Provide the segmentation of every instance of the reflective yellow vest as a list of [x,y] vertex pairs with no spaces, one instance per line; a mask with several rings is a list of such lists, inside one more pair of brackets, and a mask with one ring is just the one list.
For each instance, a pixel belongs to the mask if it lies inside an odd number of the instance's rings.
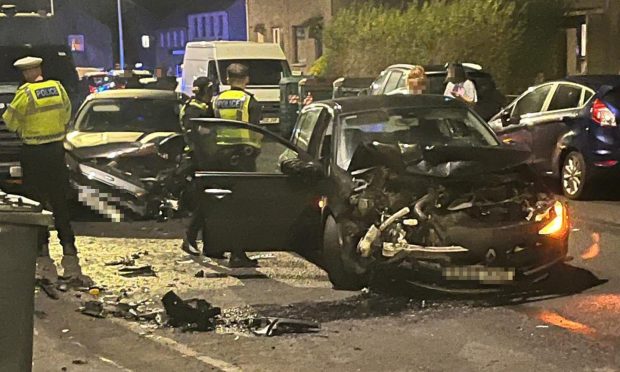
[[179,116],[181,126],[184,131],[186,132],[190,129],[185,127],[185,119],[187,108],[191,106],[205,112],[207,112],[209,107],[207,103],[201,102],[194,98],[192,98],[184,105],[181,108]]
[[63,140],[66,132],[66,127],[71,118],[71,102],[63,86],[57,81],[50,80],[46,81],[24,84],[18,89],[14,98],[4,114],[3,119],[10,131],[17,132],[25,144],[34,145],[49,143]]
[[[249,107],[252,96],[241,90],[228,90],[220,94],[214,102],[215,116],[222,119],[249,122]],[[218,145],[234,145],[243,144],[259,148],[261,148],[262,135],[258,133],[245,129],[227,128],[218,131],[217,140]]]

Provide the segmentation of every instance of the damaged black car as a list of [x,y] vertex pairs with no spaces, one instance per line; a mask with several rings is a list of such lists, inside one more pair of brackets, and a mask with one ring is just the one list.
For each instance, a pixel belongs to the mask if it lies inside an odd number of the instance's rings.
[[502,144],[480,117],[463,104],[442,96],[377,96],[349,98],[315,103],[303,109],[289,142],[247,123],[202,119],[201,151],[214,154],[228,145],[219,140],[221,134],[243,128],[262,140],[250,160],[256,167],[236,170],[233,164],[205,164],[195,176],[196,185],[201,191],[200,204],[206,219],[205,244],[209,250],[294,250],[308,257],[316,257],[337,289],[359,289],[368,285],[370,278],[382,268],[398,268],[407,271],[407,281],[423,287],[456,291],[493,290],[545,280],[551,270],[566,259],[569,230],[567,207],[549,192],[526,163],[529,153]]

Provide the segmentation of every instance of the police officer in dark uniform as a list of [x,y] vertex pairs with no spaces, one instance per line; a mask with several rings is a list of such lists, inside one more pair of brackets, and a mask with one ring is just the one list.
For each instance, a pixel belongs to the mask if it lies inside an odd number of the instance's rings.
[[[200,139],[199,127],[193,119],[202,118],[214,118],[214,113],[212,103],[214,91],[214,85],[212,81],[206,77],[198,77],[193,84],[193,90],[194,96],[186,103],[182,107],[180,113],[180,120],[191,154],[193,166],[193,170],[205,167],[211,159],[200,151],[200,147],[194,145]],[[181,247],[186,253],[196,256],[200,255],[197,242],[198,236],[201,231],[205,231],[203,228],[205,221],[204,215],[198,207],[193,210],[191,220],[186,232],[186,237],[183,242]],[[209,257],[216,258],[223,258],[223,253],[213,253],[204,251],[204,254]],[[198,190],[194,190],[196,198],[198,194]]]
[[[257,125],[261,122],[262,108],[253,95],[245,90],[249,82],[249,71],[246,65],[234,63],[227,68],[228,85],[232,86],[230,90],[221,93],[215,100],[214,104],[215,116],[222,119],[242,121]],[[262,137],[254,132],[246,129],[227,128],[218,130],[217,135],[217,151],[215,155],[217,163],[217,170],[221,171],[242,172],[256,172],[256,158],[260,154]],[[243,250],[236,250],[231,253],[229,265],[233,267],[258,267],[258,261],[250,259]]]
[[[75,244],[75,237],[70,221],[70,212],[67,203],[67,191],[69,186],[68,173],[65,163],[65,153],[63,144],[67,126],[71,117],[71,102],[61,82],[44,79],[41,67],[43,60],[35,57],[26,57],[15,62],[14,66],[22,71],[26,82],[18,90],[3,118],[9,130],[17,133],[23,141],[21,160],[25,188],[29,196],[45,205],[49,205],[53,212],[56,230],[63,249],[63,258],[61,264],[64,269],[63,277],[80,286],[89,286],[93,284],[91,279],[82,273]],[[58,275],[55,264],[49,255],[49,233],[39,236],[39,257],[37,261],[37,276],[53,283],[57,281]]]

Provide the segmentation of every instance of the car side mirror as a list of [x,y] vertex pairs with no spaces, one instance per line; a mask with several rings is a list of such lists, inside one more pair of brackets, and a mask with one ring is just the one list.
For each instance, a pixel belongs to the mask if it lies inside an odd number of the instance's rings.
[[512,125],[516,125],[520,123],[520,118],[517,116],[511,116],[511,110],[507,109],[504,109],[501,114],[500,116],[503,128]]
[[325,173],[322,165],[319,163],[311,161],[305,161],[297,158],[295,159],[289,159],[282,161],[281,166],[281,170],[283,174],[311,179],[318,179],[324,177]]

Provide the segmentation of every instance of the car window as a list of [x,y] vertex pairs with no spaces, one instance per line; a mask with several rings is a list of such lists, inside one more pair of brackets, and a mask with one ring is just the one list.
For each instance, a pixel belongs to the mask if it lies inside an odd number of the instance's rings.
[[591,91],[586,89],[584,93],[584,97],[582,105],[588,102],[592,97],[595,94]]
[[199,171],[243,173],[278,174],[282,174],[280,167],[281,161],[285,159],[298,157],[298,153],[292,148],[281,143],[271,136],[265,135],[252,128],[242,128],[230,124],[209,122],[199,128],[199,134],[198,139],[195,143],[195,154]]
[[215,61],[214,60],[210,60],[208,64],[208,68],[207,75],[209,79],[213,82],[217,82],[219,81],[218,77],[218,73]]
[[512,114],[513,117],[518,117],[527,114],[533,113],[540,112],[547,97],[553,85],[545,85],[535,89],[521,98],[515,105]]
[[398,88],[400,80],[402,79],[404,75],[403,72],[399,71],[393,71],[389,76],[384,90],[383,91],[384,94],[392,91]]
[[421,147],[445,145],[474,147],[495,146],[499,145],[490,128],[468,109],[463,107],[432,107],[430,108],[409,108],[369,111],[350,115],[343,117],[336,152],[336,163],[341,168],[347,170],[356,151],[363,144],[376,141],[389,144],[398,144],[401,148],[410,145],[417,145]]
[[553,97],[551,101],[549,106],[548,111],[562,110],[564,109],[577,108],[580,104],[582,88],[578,86],[568,85],[564,84],[560,84]]
[[293,135],[293,143],[298,147],[307,152],[309,146],[312,134],[317,123],[322,110],[320,109],[313,109],[303,113],[298,120],[298,124]]
[[370,95],[376,95],[380,94],[382,88],[388,76],[388,73],[384,72],[379,76],[379,77],[371,86],[370,91]]

